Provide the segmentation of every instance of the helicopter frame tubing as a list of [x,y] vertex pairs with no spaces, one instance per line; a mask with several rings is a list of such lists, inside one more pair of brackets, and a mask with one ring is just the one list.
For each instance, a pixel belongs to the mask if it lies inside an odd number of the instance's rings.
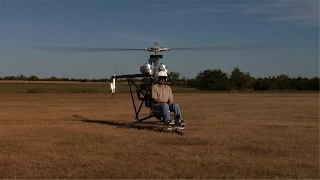
[[[153,80],[152,76],[143,74],[131,74],[133,75],[128,75],[112,76],[111,78],[119,79],[124,78],[126,78],[130,92],[131,99],[132,101],[133,107],[135,114],[134,122],[141,122],[143,121],[151,118],[154,117],[151,109],[152,104],[151,103],[151,88]],[[139,115],[143,105],[144,103],[146,107],[150,108],[150,115],[146,116],[142,118],[139,118]],[[137,85],[133,80],[133,78],[140,78],[138,77],[142,77],[147,79],[147,84],[140,84],[140,86]],[[132,86],[135,86],[137,90],[137,96],[138,98],[141,102],[139,106],[137,107],[133,94]],[[141,96],[142,94],[142,98]]]
[[[147,84],[140,84],[140,87],[137,86],[134,81],[130,78],[127,79],[131,97],[134,108],[135,113],[135,117],[134,121],[137,122],[141,122],[148,119],[153,117],[153,116],[150,111],[150,115],[147,116],[140,119],[139,116],[139,114],[142,108],[143,104],[148,107],[150,108],[150,99],[152,82],[152,78],[150,76],[148,79],[150,82]],[[141,102],[137,111],[137,109],[133,95],[132,89],[131,86],[131,82],[137,89],[137,94],[138,98]],[[144,86],[147,88],[142,88],[142,86]],[[143,97],[140,96],[142,93]],[[145,90],[145,92],[142,91]]]

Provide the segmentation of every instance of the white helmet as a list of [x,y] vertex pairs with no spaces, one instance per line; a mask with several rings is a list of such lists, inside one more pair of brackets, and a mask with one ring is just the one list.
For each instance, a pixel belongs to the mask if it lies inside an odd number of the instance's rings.
[[159,71],[158,74],[158,78],[159,76],[163,76],[167,77],[167,73],[164,71]]

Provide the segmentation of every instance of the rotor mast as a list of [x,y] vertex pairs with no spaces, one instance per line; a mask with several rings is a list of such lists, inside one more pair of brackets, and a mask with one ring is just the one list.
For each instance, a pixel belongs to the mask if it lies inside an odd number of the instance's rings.
[[157,82],[159,70],[160,64],[160,59],[164,58],[163,57],[163,55],[159,55],[158,52],[159,50],[160,52],[159,46],[157,41],[155,41],[154,54],[155,55],[150,55],[149,63],[153,64],[154,69],[153,78],[153,84],[156,84]]
[[152,58],[149,58],[153,61],[154,65],[154,69],[153,80],[153,84],[156,84],[157,83],[157,79],[160,65],[160,58],[156,56],[158,56],[158,54],[156,51],[154,55],[156,55]]

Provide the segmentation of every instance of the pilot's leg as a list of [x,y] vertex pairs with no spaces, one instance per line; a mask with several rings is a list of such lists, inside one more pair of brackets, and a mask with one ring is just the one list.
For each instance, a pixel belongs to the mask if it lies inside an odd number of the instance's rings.
[[179,105],[176,103],[174,103],[170,105],[170,111],[173,112],[174,112],[175,117],[179,120],[183,120],[183,119]]
[[166,122],[170,121],[170,117],[169,104],[165,103],[159,103],[154,105],[154,109],[158,111],[161,111],[162,115],[164,121]]

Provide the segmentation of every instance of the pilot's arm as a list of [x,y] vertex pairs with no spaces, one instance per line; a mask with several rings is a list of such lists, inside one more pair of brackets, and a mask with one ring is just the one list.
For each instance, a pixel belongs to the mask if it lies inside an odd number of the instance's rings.
[[156,104],[157,103],[165,103],[163,102],[158,98],[153,98]]
[[173,96],[171,88],[170,87],[169,96],[169,104],[173,104],[174,103],[173,98]]

